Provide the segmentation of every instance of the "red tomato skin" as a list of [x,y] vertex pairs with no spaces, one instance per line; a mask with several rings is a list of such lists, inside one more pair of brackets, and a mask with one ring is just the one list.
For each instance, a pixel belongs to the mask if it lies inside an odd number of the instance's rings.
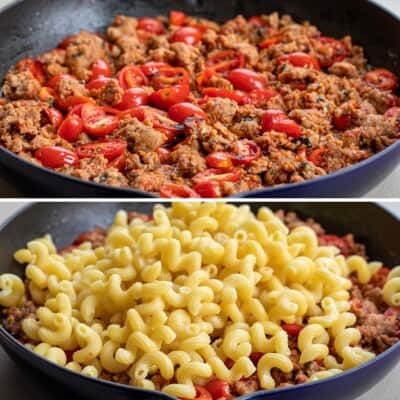
[[236,165],[250,165],[254,161],[261,157],[261,149],[254,141],[248,140],[240,140],[235,142],[233,148],[234,157],[233,158],[233,163]]
[[207,67],[216,72],[220,73],[229,71],[233,69],[242,68],[245,64],[245,58],[243,54],[238,51],[232,50],[226,50],[218,53],[209,58],[206,63]]
[[183,27],[178,29],[174,31],[171,37],[171,42],[182,42],[189,45],[194,45],[199,42],[202,38],[202,33],[198,28],[190,26],[186,26],[188,27]]
[[247,103],[248,101],[248,96],[241,92],[232,90],[216,88],[211,87],[209,88],[204,88],[203,91],[203,95],[210,97],[214,97],[227,98],[237,102],[239,105],[243,105]]
[[93,79],[104,78],[104,77],[108,78],[112,77],[113,73],[111,66],[105,61],[101,59],[99,59],[92,65],[91,76],[92,81]]
[[27,68],[31,73],[36,80],[42,85],[44,84],[45,80],[45,74],[42,63],[40,61],[29,58],[27,58],[19,61],[16,66],[17,69],[23,69]]
[[185,185],[181,184],[168,183],[161,187],[160,192],[160,196],[164,198],[199,198],[200,196],[194,190],[189,187]]
[[309,67],[316,70],[320,71],[320,66],[318,60],[314,57],[306,53],[302,52],[296,52],[288,54],[287,54],[281,57],[277,60],[278,64],[281,64],[287,62],[296,67]]
[[117,128],[119,124],[119,120],[117,116],[106,115],[102,107],[89,103],[87,103],[82,106],[81,113],[83,124],[85,131],[91,135],[97,137],[102,137],[113,132]]
[[205,387],[207,391],[211,394],[213,400],[229,400],[233,397],[232,396],[230,392],[230,387],[228,382],[221,379],[215,378],[208,382]]
[[209,168],[225,169],[229,169],[233,168],[232,155],[227,153],[221,152],[216,152],[208,155],[207,155],[206,159],[206,163]]
[[131,88],[125,91],[121,103],[116,106],[119,110],[127,110],[135,107],[144,105],[148,104],[149,100],[149,96],[147,92],[143,89],[138,87],[139,88]]
[[38,149],[35,153],[35,157],[40,160],[43,166],[56,169],[56,168],[60,168],[66,165],[75,166],[78,162],[78,158],[76,154],[72,151],[62,147],[56,146],[48,146]]
[[267,83],[265,78],[256,72],[247,69],[241,68],[232,70],[228,75],[227,78],[233,85],[237,90],[241,90],[246,92],[250,92],[254,90],[261,90],[266,89]]
[[96,90],[104,88],[108,83],[111,79],[112,78],[104,77],[99,77],[95,79],[91,79],[86,85],[86,88],[89,90]]
[[309,155],[307,159],[315,165],[318,166],[320,166],[322,162],[322,158],[323,154],[325,154],[327,150],[323,148],[313,150]]
[[271,109],[266,111],[263,115],[262,120],[262,128],[264,132],[267,131],[273,130],[275,122],[286,118],[286,114],[283,112],[284,111]]
[[298,337],[299,334],[303,327],[302,325],[293,323],[294,324],[288,324],[284,323],[283,325],[282,323],[282,329],[285,330],[288,334],[290,336],[294,337]]
[[105,139],[107,140],[96,141],[98,142],[89,143],[79,146],[76,149],[77,156],[81,159],[86,158],[92,158],[97,154],[101,154],[110,161],[114,160],[119,157],[126,151],[127,145],[126,141],[119,139]]
[[211,181],[222,182],[226,181],[231,182],[237,182],[241,178],[243,174],[243,170],[239,169],[225,170],[227,169],[218,169],[212,168],[204,171],[194,176],[192,179],[195,184]]
[[259,27],[261,27],[265,25],[265,22],[261,17],[257,16],[253,16],[249,18],[248,22],[253,25]]
[[212,181],[209,181],[205,182],[199,183],[194,186],[194,190],[203,198],[221,198],[222,196],[220,185],[218,182]]
[[59,43],[58,48],[66,50],[65,49],[76,39],[76,35],[70,35],[66,37]]
[[184,12],[172,10],[169,15],[169,24],[171,25],[180,26],[184,25],[185,22],[187,17],[185,13]]
[[77,78],[70,74],[60,74],[55,76],[48,81],[47,80],[46,86],[52,88],[52,89],[56,89],[58,85],[58,83],[62,80],[77,80]]
[[252,90],[248,95],[248,101],[249,103],[254,105],[257,107],[262,107],[272,98],[278,95],[278,92],[272,89],[255,89],[257,90]]
[[285,133],[289,136],[296,138],[301,137],[301,127],[294,121],[288,118],[284,112],[280,110],[271,110],[266,111],[263,116],[262,121],[262,127],[264,132],[273,130]]
[[137,28],[153,34],[161,34],[165,33],[165,28],[161,22],[154,18],[144,17],[143,18],[139,18]]
[[266,49],[281,42],[282,39],[280,35],[275,35],[266,38],[257,45],[262,49]]
[[120,155],[120,156],[109,162],[108,167],[110,168],[114,168],[120,171],[122,171],[125,169],[126,165],[126,156],[125,151],[124,153]]
[[185,85],[176,85],[171,87],[160,89],[150,95],[150,101],[154,106],[164,110],[167,110],[175,104],[184,102],[188,99],[190,91],[189,86]]
[[378,68],[367,73],[364,77],[364,79],[369,85],[384,91],[391,91],[395,90],[398,86],[398,80],[397,76],[388,70],[383,68]]
[[168,160],[171,153],[171,151],[165,148],[161,147],[159,147],[156,151],[157,154],[161,163],[166,163]]
[[61,112],[55,108],[51,107],[43,109],[45,112],[50,121],[57,130],[62,123],[64,119],[64,118]]
[[177,85],[185,85],[189,86],[190,81],[190,77],[187,70],[183,68],[179,67],[162,67],[158,69],[158,70],[152,80],[152,84],[155,89],[160,89]]
[[335,63],[338,62],[343,61],[346,57],[346,49],[343,43],[336,39],[329,37],[321,37],[317,40],[322,44],[328,46],[332,48],[334,52],[333,56],[331,60],[326,60],[320,61],[320,65],[325,68],[329,67]]
[[333,121],[335,128],[339,130],[340,131],[345,131],[351,127],[352,121],[352,116],[348,114],[343,114],[339,116],[334,116]]
[[140,68],[136,66],[132,65],[128,65],[119,71],[117,78],[122,89],[126,90],[130,88],[146,85],[148,82],[147,78]]
[[142,72],[147,76],[151,76],[155,74],[161,70],[159,69],[166,68],[173,68],[168,64],[164,62],[150,61],[141,66]]
[[179,123],[183,123],[187,118],[192,118],[207,119],[207,115],[202,109],[191,103],[187,102],[178,103],[169,108],[168,113],[169,118]]
[[69,114],[65,119],[60,126],[57,133],[61,137],[66,140],[70,142],[74,142],[77,140],[83,129],[83,124],[82,119],[78,116],[73,114]]

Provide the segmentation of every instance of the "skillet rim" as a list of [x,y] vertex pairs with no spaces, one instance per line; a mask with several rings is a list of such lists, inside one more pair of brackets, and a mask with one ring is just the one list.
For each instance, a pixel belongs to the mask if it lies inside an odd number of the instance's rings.
[[[56,368],[59,372],[67,375],[71,374],[76,377],[99,385],[105,385],[114,390],[130,392],[134,393],[138,392],[167,399],[177,400],[177,398],[161,392],[118,383],[86,376],[80,373],[73,371],[54,363],[35,353],[26,347],[17,339],[12,336],[4,327],[0,322],[0,345],[5,349],[5,341],[17,351],[22,351],[34,361],[44,364],[44,366]],[[398,365],[400,361],[400,341],[385,351],[369,361],[326,379],[294,385],[290,387],[276,388],[269,390],[261,390],[237,397],[236,400],[246,400],[257,399],[261,396],[266,396],[290,392],[299,389],[315,387],[345,378],[356,372],[380,362],[391,354],[395,352],[399,351],[399,356],[396,364]],[[20,209],[15,211],[4,221],[0,225],[0,231],[6,228],[17,217],[31,208],[36,204],[55,204],[50,202],[32,202],[24,204]],[[400,216],[395,215],[394,211],[385,207],[385,203],[369,202],[368,203],[383,211],[390,216],[400,224]],[[40,371],[42,376],[49,376],[48,372]],[[117,200],[113,203],[120,203]],[[348,205],[354,202],[347,202]],[[133,201],[129,203],[135,204]],[[382,380],[381,378],[376,383]],[[65,384],[59,383],[63,386]]]
[[[295,193],[284,193],[288,191],[305,188],[331,180],[348,175],[364,167],[367,168],[369,164],[377,162],[393,152],[400,146],[400,139],[385,149],[362,161],[328,174],[296,183],[288,183],[241,192],[231,196],[226,196],[221,199],[247,198],[273,198],[274,191],[283,191],[282,195],[288,198],[295,198],[300,196]],[[126,188],[103,184],[78,178],[52,170],[24,159],[2,146],[0,146],[0,153],[5,152],[13,161],[29,168],[33,168],[33,173],[37,167],[44,173],[62,180],[66,180],[76,184],[84,185],[88,189],[106,191],[108,195],[120,195],[127,198],[130,195],[137,198],[162,198],[157,194],[137,189],[131,188]],[[400,15],[396,15],[393,10],[389,9],[374,1],[370,0],[364,0],[364,1],[397,21],[400,27]],[[24,0],[14,0],[13,2],[0,8],[0,14],[13,8],[17,9]],[[1,162],[9,170],[20,176],[23,175],[16,172],[14,166],[10,166],[5,162]],[[79,188],[74,190],[76,192],[62,197],[72,198],[80,195]],[[318,197],[326,198],[331,197],[337,198],[343,196],[338,194],[331,195],[319,195]],[[385,176],[385,178],[393,172],[397,167],[393,167]],[[57,193],[50,196],[54,198],[60,195]],[[354,197],[354,195],[348,195],[344,197]],[[39,198],[44,198],[49,196],[42,196]],[[316,197],[312,195],[307,197]],[[35,181],[34,177],[31,181]],[[89,197],[87,195],[81,197]],[[400,163],[399,160],[396,166]]]

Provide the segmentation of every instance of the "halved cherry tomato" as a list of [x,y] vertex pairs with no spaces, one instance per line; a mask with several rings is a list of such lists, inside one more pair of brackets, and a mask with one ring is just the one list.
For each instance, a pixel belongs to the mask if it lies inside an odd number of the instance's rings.
[[168,160],[169,156],[171,153],[171,151],[163,147],[160,147],[156,149],[156,152],[158,156],[161,163],[166,163]]
[[255,352],[250,355],[251,362],[252,361],[256,366],[258,363],[258,362],[264,354],[265,353],[259,352]]
[[198,86],[207,86],[212,78],[219,75],[217,73],[214,69],[210,68],[205,68],[202,72],[197,75],[196,80]]
[[76,115],[80,117],[81,117],[81,113],[84,103],[76,105],[72,107],[71,107],[68,113],[68,115]]
[[288,118],[284,112],[280,110],[271,110],[266,111],[263,116],[262,121],[262,127],[264,132],[274,130],[274,131],[286,133],[287,135],[292,137],[297,138],[301,135],[301,127],[294,121]]
[[205,181],[207,182],[202,182],[197,184],[194,186],[194,190],[203,198],[221,198],[222,196],[220,185],[220,183],[215,181]]
[[200,196],[194,190],[189,187],[185,185],[181,184],[168,183],[161,187],[160,192],[160,196],[164,198],[199,198]]
[[280,93],[272,89],[255,89],[257,90],[252,90],[248,95],[248,101],[249,103],[254,105],[257,107],[261,107],[265,105],[271,98],[276,96]]
[[60,168],[66,165],[70,165],[72,166],[78,164],[78,158],[76,154],[72,151],[62,147],[56,146],[48,146],[38,149],[35,153],[35,157],[40,160],[43,165],[50,168]]
[[105,60],[99,59],[92,65],[91,76],[91,80],[93,80],[99,78],[108,78],[112,77],[113,73],[111,66]]
[[233,168],[233,163],[232,159],[233,157],[231,154],[222,152],[213,152],[215,153],[210,153],[206,158],[206,163],[209,168],[225,169],[229,169]]
[[157,107],[163,109],[168,110],[172,106],[178,103],[184,102],[188,99],[190,92],[189,85],[176,85],[174,86],[160,89],[150,95],[150,102]]
[[81,112],[83,124],[86,131],[90,134],[97,137],[102,137],[113,132],[117,128],[119,124],[119,119],[115,116],[111,115],[107,115],[102,107],[89,103],[87,103],[82,106]]
[[158,20],[154,18],[146,17],[142,17],[144,18],[139,18],[137,28],[153,34],[161,34],[165,33],[165,28],[162,23]]
[[171,42],[182,42],[189,45],[194,45],[199,42],[202,38],[203,32],[202,34],[201,30],[196,27],[191,26],[187,26],[178,29],[174,31],[171,37]]
[[72,95],[74,96],[69,96],[62,100],[65,108],[71,108],[77,105],[81,104],[90,103],[95,104],[95,100],[91,97],[79,95]]
[[303,328],[303,326],[299,324],[294,323],[290,324],[285,323],[283,324],[282,325],[282,329],[286,331],[288,334],[289,335],[293,337],[298,337],[298,336],[300,332]]
[[214,71],[219,73],[224,72],[230,71],[233,69],[242,68],[245,64],[245,57],[241,52],[233,50],[226,50],[218,53],[208,58],[207,63],[206,61],[206,66],[210,68]]
[[230,400],[232,397],[229,384],[227,381],[221,379],[215,378],[208,382],[205,387],[207,391],[211,394],[213,400]]
[[143,88],[137,87],[138,88],[133,88],[126,90],[123,96],[121,103],[116,106],[120,110],[125,110],[133,108],[138,106],[145,105],[149,102],[149,96],[147,92]]
[[80,159],[85,158],[92,158],[98,154],[102,155],[110,161],[114,160],[123,154],[127,147],[127,142],[123,140],[119,139],[107,139],[103,140],[90,143],[86,144],[76,147],[76,153]]
[[239,140],[234,143],[233,148],[234,157],[233,158],[233,163],[236,165],[248,165],[261,157],[261,149],[254,141],[250,140]]
[[320,66],[318,60],[314,57],[306,53],[302,52],[296,52],[288,54],[278,58],[277,62],[280,64],[284,63],[288,63],[296,67],[300,67],[309,68],[317,70],[320,70]]
[[17,70],[24,70],[28,69],[36,80],[38,80],[41,85],[43,85],[45,81],[45,73],[41,62],[37,60],[35,60],[28,58],[26,58],[19,61],[16,66]]
[[163,68],[173,68],[168,64],[164,62],[153,61],[149,61],[141,66],[141,68],[143,72],[146,76],[151,76],[157,73]]
[[242,177],[243,173],[243,169],[233,169],[229,171],[225,169],[218,169],[212,168],[204,171],[196,175],[192,178],[193,182],[196,184],[209,181],[226,182],[236,182]]
[[322,157],[327,151],[327,150],[323,148],[319,148],[312,151],[307,157],[310,162],[317,166],[320,166],[322,162]]
[[235,89],[243,91],[248,92],[255,90],[259,90],[266,89],[267,83],[265,78],[261,75],[254,71],[247,69],[241,68],[232,70],[228,75],[227,78],[233,85]]
[[338,115],[333,117],[333,121],[335,128],[339,130],[340,131],[345,131],[350,128],[350,127],[352,123],[352,116],[348,114],[341,114],[343,115]]
[[58,48],[66,50],[65,49],[76,39],[76,35],[70,35],[66,37],[59,43]]
[[110,162],[109,161],[108,168],[114,168],[120,171],[122,171],[125,169],[126,165],[126,154],[124,151],[121,155]]
[[104,77],[98,77],[100,78],[93,79],[89,81],[86,85],[86,88],[89,90],[96,90],[104,88],[108,83],[111,79],[112,78]]
[[397,76],[388,70],[383,68],[379,68],[371,71],[367,73],[364,77],[364,79],[369,85],[384,91],[392,91],[396,89],[398,85],[398,80]]
[[46,86],[51,88],[53,89],[57,89],[57,87],[60,81],[63,80],[77,80],[77,78],[72,75],[68,74],[59,74],[52,77],[48,82],[47,80]]
[[176,26],[180,26],[184,25],[185,22],[187,17],[185,13],[180,11],[176,11],[174,10],[170,12],[169,17],[169,24],[172,25]]
[[148,82],[147,78],[139,67],[132,65],[128,65],[119,72],[117,76],[119,82],[122,89],[126,90],[130,88],[146,85]]
[[[196,391],[196,396],[194,400],[213,400],[213,399],[210,393],[204,388],[198,385],[195,385]],[[183,400],[185,400],[184,398]]]
[[237,102],[240,105],[246,104],[248,99],[247,95],[239,91],[233,90],[224,89],[220,88],[215,88],[211,87],[209,88],[204,88],[202,92],[206,96],[210,97],[214,97],[227,98]]
[[69,114],[65,119],[58,129],[58,135],[64,139],[70,142],[74,142],[77,140],[83,129],[83,124],[82,119],[78,116],[73,114]]
[[265,21],[259,16],[253,16],[249,18],[248,22],[253,25],[259,27],[261,27],[265,25]]
[[282,38],[281,35],[277,34],[275,35],[273,35],[266,38],[257,45],[262,49],[266,49],[281,42]]
[[332,65],[337,62],[343,61],[346,57],[347,51],[346,53],[346,48],[342,42],[333,38],[329,37],[320,37],[318,40],[323,46],[327,48],[327,53],[322,55],[320,53],[320,65],[326,68]]
[[171,86],[176,85],[189,85],[190,79],[188,71],[186,69],[178,67],[161,67],[156,72],[152,79],[152,84],[155,89],[160,89]]
[[61,124],[62,123],[64,118],[61,112],[55,108],[53,107],[47,107],[49,108],[45,108],[44,111],[46,114],[52,125],[56,128],[58,128]]
[[179,103],[174,105],[169,109],[168,114],[169,118],[179,123],[183,123],[187,118],[192,118],[207,119],[207,115],[202,109],[191,103],[187,102],[182,102],[184,103]]

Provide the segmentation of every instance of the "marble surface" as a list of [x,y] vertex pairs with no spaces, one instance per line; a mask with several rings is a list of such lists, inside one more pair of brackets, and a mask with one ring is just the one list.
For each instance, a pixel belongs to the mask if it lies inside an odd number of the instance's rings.
[[[0,173],[0,197],[23,197],[27,192],[36,197],[43,197],[35,189],[27,186],[28,182],[15,183],[15,181],[12,173],[4,173]],[[400,198],[400,186],[398,183],[400,180],[400,166],[394,170],[390,176],[389,176],[365,196],[368,198]],[[372,0],[375,2],[380,4],[400,16],[400,0]],[[15,0],[0,0],[0,9],[14,1]]]

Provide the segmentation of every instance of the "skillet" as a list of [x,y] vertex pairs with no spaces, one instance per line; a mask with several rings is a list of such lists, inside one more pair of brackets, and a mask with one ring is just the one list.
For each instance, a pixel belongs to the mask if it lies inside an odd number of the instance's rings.
[[[368,0],[339,0],[323,2],[323,7],[318,0],[259,0],[255,1],[237,0],[100,0],[83,1],[79,0],[26,0],[18,2],[0,13],[0,77],[4,76],[8,68],[24,57],[41,53],[54,47],[66,36],[82,29],[101,32],[111,22],[114,16],[120,13],[136,16],[168,14],[171,9],[181,9],[192,15],[207,17],[221,21],[231,18],[241,13],[248,16],[275,11],[292,14],[299,21],[308,19],[315,24],[327,35],[338,37],[351,34],[355,43],[364,45],[368,57],[375,66],[386,67],[400,75],[400,56],[397,39],[400,35],[400,20]],[[400,141],[382,152],[360,163],[330,175],[301,183],[284,185],[239,194],[235,197],[350,197],[361,196],[378,184],[394,169],[400,159]],[[107,196],[112,197],[153,197],[152,195],[136,190],[116,188],[68,177],[34,165],[18,157],[7,150],[0,148],[0,163],[12,172],[16,181],[22,178],[32,180],[42,197],[62,196],[67,197]]]
[[[146,213],[150,213],[154,203],[41,203],[28,206],[11,218],[0,227],[0,260],[0,273],[11,272],[21,275],[21,268],[13,261],[12,256],[15,250],[25,246],[26,242],[45,233],[51,233],[58,248],[68,245],[80,233],[98,226],[107,226],[111,224],[116,211],[122,208]],[[398,233],[400,229],[400,221],[379,206],[367,203],[273,203],[269,204],[251,203],[253,211],[266,204],[274,209],[282,208],[298,212],[301,217],[312,217],[325,226],[328,232],[342,235],[352,231],[358,240],[366,244],[371,259],[378,259],[390,266],[400,264],[400,252],[398,248]],[[60,393],[60,385],[67,390],[72,390],[86,398],[96,400],[103,398],[110,400],[129,399],[148,400],[172,398],[166,395],[109,382],[91,379],[52,364],[29,351],[0,326],[0,342],[8,354],[30,374],[35,371],[40,374],[39,383],[48,385],[55,395]],[[332,400],[353,400],[369,389],[386,375],[400,360],[400,342],[368,363],[337,376],[324,381],[242,396],[240,400],[313,400],[317,399]],[[366,219],[369,224],[362,224]]]

